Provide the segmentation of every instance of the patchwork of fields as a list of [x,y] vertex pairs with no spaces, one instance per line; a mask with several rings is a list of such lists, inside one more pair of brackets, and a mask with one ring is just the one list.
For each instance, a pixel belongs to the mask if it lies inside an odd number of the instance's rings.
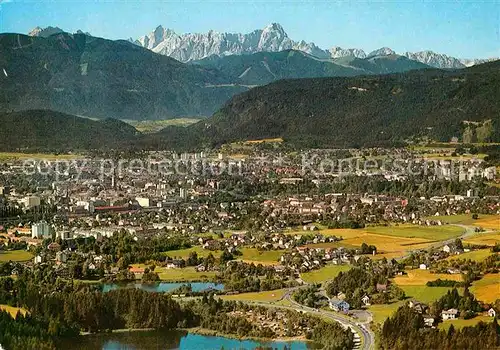
[[495,232],[497,233],[476,234],[478,235],[470,236],[463,240],[463,242],[467,244],[480,245],[495,246],[496,244],[500,244],[500,232]]
[[[373,258],[380,259],[384,257],[389,259],[402,257],[410,251],[426,248],[438,241],[441,241],[460,236],[464,232],[463,228],[455,226],[426,226],[404,225],[392,226],[379,226],[369,227],[362,229],[323,229],[318,232],[326,236],[334,236],[344,238],[341,241],[332,243],[321,243],[308,245],[312,248],[336,248],[341,246],[347,248],[354,248],[359,247],[364,243],[377,246],[378,254]],[[287,233],[293,235],[309,234],[310,232],[296,230]]]
[[386,235],[399,237],[418,238],[432,240],[446,240],[460,236],[465,230],[456,226],[423,226],[403,225],[395,226],[391,225],[389,226],[385,226],[369,227],[365,229],[370,233],[373,233]]
[[462,281],[462,276],[459,274],[438,274],[432,273],[428,270],[413,269],[415,270],[408,270],[407,275],[401,276],[396,276],[393,281],[400,286],[425,286],[427,282],[432,281],[439,279],[446,279],[456,281]]
[[473,219],[471,214],[460,214],[456,215],[452,215],[432,216],[426,218],[426,219],[438,221],[437,220],[447,224],[455,224],[470,225],[481,226],[482,223],[487,222],[491,220],[497,218],[498,221],[498,215],[489,215],[479,214],[478,219]]
[[464,260],[471,260],[480,262],[484,260],[488,257],[493,254],[490,249],[479,249],[481,250],[477,250],[464,253],[459,255],[455,255],[449,256],[446,260],[452,261],[453,260],[459,260],[457,259]]
[[500,230],[500,215],[495,215],[497,216],[488,216],[483,218],[481,217],[477,219],[479,220],[474,221],[473,225],[478,226],[479,226],[485,229],[496,230]]
[[489,274],[484,276],[479,280],[474,282],[471,288],[471,292],[475,295],[477,299],[484,302],[491,303],[500,298],[500,274]]

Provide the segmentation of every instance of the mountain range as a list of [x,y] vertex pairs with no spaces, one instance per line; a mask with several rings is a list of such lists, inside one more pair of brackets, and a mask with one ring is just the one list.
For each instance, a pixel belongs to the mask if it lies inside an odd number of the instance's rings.
[[[394,77],[378,75],[396,72],[396,77],[410,70],[409,76],[426,76],[427,71],[434,71],[429,64],[397,54],[389,48],[385,47],[367,54],[354,50],[349,51],[353,55],[344,55],[339,47],[331,50],[338,57],[322,58],[307,51],[304,47],[314,48],[313,45],[303,43],[302,48],[281,50],[293,43],[279,25],[274,24],[246,39],[242,35],[236,42],[246,42],[248,46],[238,46],[248,52],[240,55],[214,55],[184,63],[125,40],[109,40],[95,37],[81,31],[74,34],[67,33],[58,28],[37,29],[32,32],[33,36],[18,34],[0,34],[0,110],[5,112],[38,109],[47,109],[75,115],[99,118],[134,119],[138,120],[163,119],[181,116],[209,116],[215,112],[219,115],[222,107],[243,96],[254,96],[247,90],[266,84],[288,91],[286,84],[298,87],[302,82],[307,85],[310,80],[294,82],[290,78],[325,78],[354,79],[351,87],[364,89],[354,78],[385,81]],[[452,70],[449,74],[466,74],[463,79],[469,79],[468,69]],[[255,41],[258,48],[282,51],[262,51],[251,53]],[[374,105],[388,97],[382,94],[369,103]],[[345,95],[342,88],[337,94],[348,99],[358,96]],[[357,108],[344,113],[359,113]],[[447,72],[436,70],[438,76]],[[326,92],[317,90],[318,93],[329,96]],[[274,101],[267,101],[266,105],[272,106]],[[361,103],[359,109],[368,108]],[[336,101],[341,105],[349,102]],[[417,102],[420,96],[413,96]]]
[[227,56],[212,56],[186,64],[123,40],[115,41],[94,37],[81,31],[73,35],[51,27],[44,30],[38,28],[31,32],[36,36],[17,34],[0,34],[0,89],[0,111],[35,109],[49,109],[71,114],[97,118],[137,119],[165,119],[181,116],[209,116],[219,109],[229,98],[250,88],[282,79],[366,75],[402,72],[414,69],[425,69],[429,66],[385,50],[379,51],[364,59],[350,56],[333,59],[320,59],[303,51],[291,50]]
[[177,116],[209,116],[232,96],[248,88],[233,85],[223,74],[216,70],[193,65],[187,65],[169,57],[160,55],[124,40],[113,41],[82,34],[71,34],[61,32],[45,37],[35,37],[18,34],[0,34],[0,110],[50,109],[72,114],[98,118],[137,119],[166,119]]
[[[194,33],[178,34],[172,30],[159,26],[150,33],[141,37],[136,40],[128,39],[141,46],[160,54],[169,56],[183,62],[196,61],[212,56],[220,56],[250,54],[258,52],[274,52],[292,49],[301,51],[321,59],[332,59],[353,56],[357,58],[365,58],[373,56],[396,54],[392,49],[386,47],[367,53],[362,49],[333,47],[329,50],[321,48],[314,44],[290,39],[281,25],[277,23],[272,23],[262,29],[257,29],[248,34],[232,33],[220,33],[212,30],[206,33]],[[462,68],[485,62],[491,59],[460,59],[430,51],[422,51],[418,52],[406,52],[399,54],[436,68]]]
[[216,69],[223,73],[229,80],[242,85],[254,86],[267,84],[281,79],[300,78],[333,77],[382,74],[403,72],[415,69],[429,69],[428,65],[394,54],[374,56],[363,59],[350,56],[338,58],[333,60],[322,60],[298,50],[287,50],[278,52],[259,52],[247,55],[213,56],[191,63],[207,68]]
[[465,133],[472,142],[500,142],[500,60],[460,70],[451,71],[434,69],[416,70],[398,74],[365,76],[284,80],[280,80],[264,86],[257,87],[235,96],[210,118],[188,127],[182,131],[182,139],[178,140],[180,130],[169,128],[162,130],[165,140],[176,140],[175,145],[186,144],[192,147],[202,144],[211,146],[238,141],[280,137],[294,144],[309,147],[339,147],[388,146],[421,139],[448,141],[454,136],[462,140]]
[[14,112],[0,112],[0,150],[57,151],[70,151],[117,148],[194,150],[212,147],[230,142],[281,137],[287,142],[298,147],[340,147],[393,146],[423,139],[442,141],[448,141],[454,136],[465,142],[500,142],[500,60],[460,70],[451,71],[434,69],[416,70],[397,74],[344,77],[281,80],[251,89],[232,98],[212,116],[188,127],[168,127],[154,134],[141,134],[131,126],[115,119],[92,120],[49,110],[29,110]]

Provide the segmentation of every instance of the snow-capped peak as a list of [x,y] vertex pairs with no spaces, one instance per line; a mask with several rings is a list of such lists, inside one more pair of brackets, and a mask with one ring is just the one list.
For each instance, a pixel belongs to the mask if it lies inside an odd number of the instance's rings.
[[64,32],[63,30],[57,27],[51,27],[51,26],[44,28],[37,26],[28,33],[29,36],[44,37],[48,37],[54,34],[56,34]]
[[[264,51],[273,52],[291,49],[298,50],[322,59],[334,59],[348,56],[360,58],[370,58],[381,56],[396,55],[395,51],[388,47],[383,47],[373,51],[367,55],[362,49],[352,48],[345,49],[337,46],[333,47],[329,50],[325,50],[312,43],[308,43],[303,40],[297,41],[290,39],[282,26],[278,23],[270,23],[262,29],[257,29],[247,34],[233,33],[222,33],[211,30],[206,33],[194,33],[176,34],[172,29],[166,29],[161,25],[157,27],[149,34],[135,40],[135,44],[145,47],[157,53],[172,57],[183,62],[198,60],[212,56],[222,56],[248,54]],[[462,60],[430,51],[412,52],[402,54],[411,59],[439,68],[462,68],[466,65],[473,65],[484,60]]]
[[346,49],[336,46],[334,46],[329,50],[331,58],[335,58],[350,57],[364,58],[366,57],[366,53],[361,49],[351,48]]
[[383,56],[394,55],[397,53],[391,49],[387,47],[382,47],[382,48],[372,51],[367,57]]
[[262,29],[263,32],[275,32],[279,33],[284,36],[287,37],[287,35],[283,27],[278,23],[271,23]]
[[402,54],[410,59],[415,60],[424,63],[437,68],[463,68],[466,66],[456,58],[448,56],[444,54],[440,54],[429,50],[417,52],[406,52]]

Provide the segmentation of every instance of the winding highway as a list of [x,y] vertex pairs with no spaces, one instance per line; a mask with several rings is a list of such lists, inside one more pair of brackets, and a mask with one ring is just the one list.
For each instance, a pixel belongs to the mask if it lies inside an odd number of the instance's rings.
[[300,312],[314,314],[340,323],[344,328],[348,328],[353,332],[355,345],[353,349],[370,350],[375,349],[375,335],[366,324],[357,323],[347,316],[341,314],[320,309],[311,308],[295,302],[291,296],[293,292],[296,288],[290,288],[281,300],[285,300],[289,302],[291,306],[276,304],[275,302],[255,301],[242,301],[251,304],[269,307],[279,308],[292,310]]

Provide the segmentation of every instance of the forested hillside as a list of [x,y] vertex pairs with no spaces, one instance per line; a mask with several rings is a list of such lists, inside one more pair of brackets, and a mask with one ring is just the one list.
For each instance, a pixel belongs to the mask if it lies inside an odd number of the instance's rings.
[[[215,144],[238,140],[281,137],[298,144],[313,146],[346,146],[393,145],[410,139],[421,138],[448,141],[454,136],[463,139],[464,132],[471,123],[479,125],[488,124],[489,127],[481,129],[481,141],[499,141],[500,105],[500,60],[463,70],[455,71],[423,70],[391,75],[287,80],[252,89],[233,98],[211,118],[192,126],[193,132],[197,137],[202,134],[207,142]],[[477,129],[468,141],[477,139]]]
[[137,119],[165,119],[177,116],[209,116],[234,94],[248,89],[244,87],[231,86],[225,77],[219,71],[184,64],[169,57],[157,54],[126,41],[113,41],[81,34],[58,33],[47,38],[25,36],[20,34],[0,34],[0,110],[50,109],[66,113],[98,118]]
[[137,138],[137,131],[132,126],[115,119],[106,119],[97,121],[89,119],[47,110],[32,110],[18,112],[0,113],[0,149],[4,151],[9,150],[62,151],[80,149],[90,149],[126,147]]

